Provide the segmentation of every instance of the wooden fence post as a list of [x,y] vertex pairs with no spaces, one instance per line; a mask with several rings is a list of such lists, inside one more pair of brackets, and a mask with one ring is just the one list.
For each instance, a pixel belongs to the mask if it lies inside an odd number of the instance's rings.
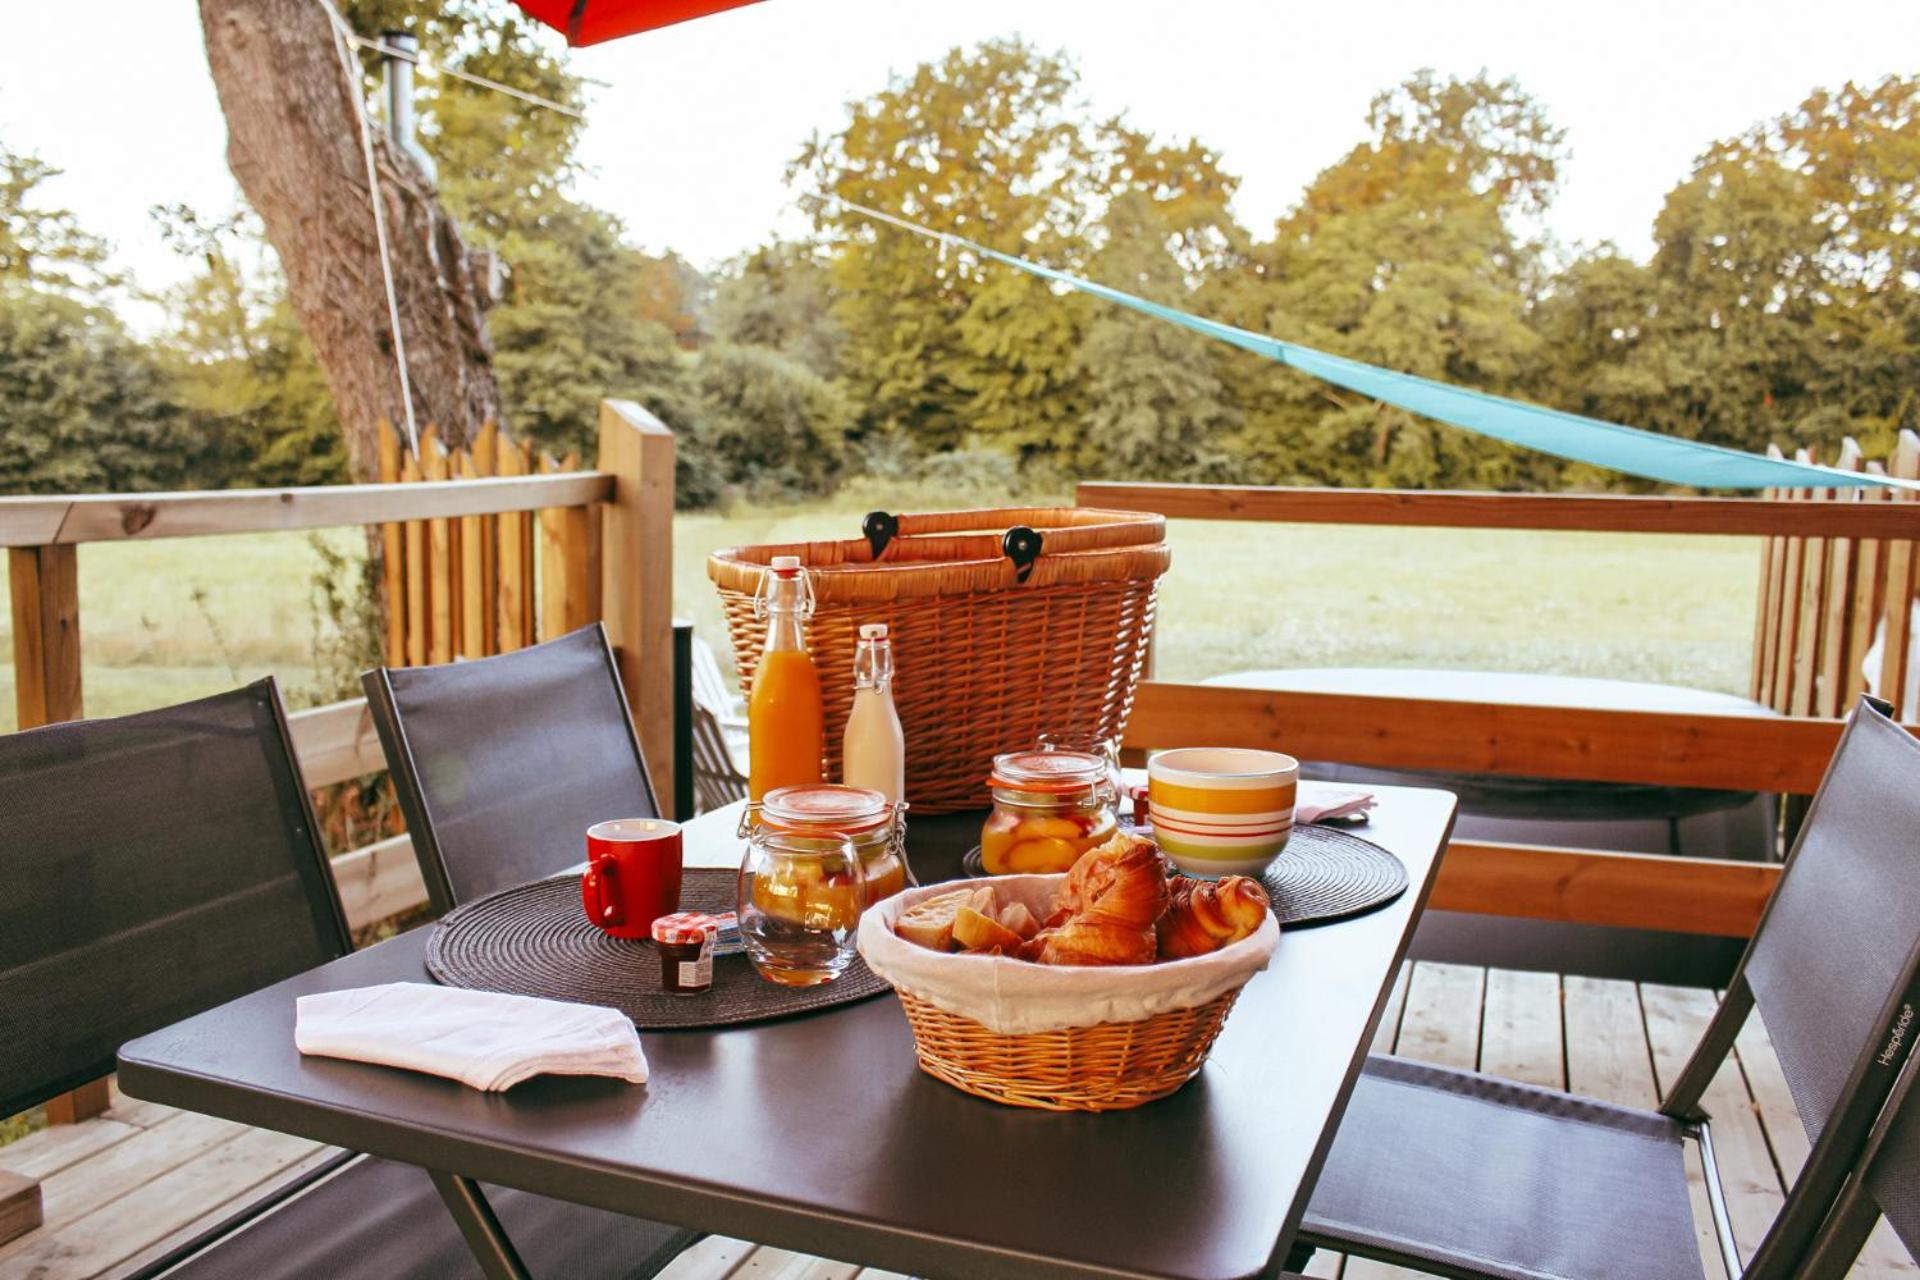
[[[76,546],[68,544],[10,548],[9,565],[17,724],[21,730],[82,717],[83,711]],[[104,1112],[110,1104],[109,1084],[104,1077],[48,1101],[44,1109],[50,1123],[72,1123]]]
[[600,410],[598,469],[614,477],[614,492],[604,509],[601,552],[602,614],[657,795],[666,809],[676,809],[673,748],[672,523],[674,500],[674,443],[670,429],[632,401],[605,400]]

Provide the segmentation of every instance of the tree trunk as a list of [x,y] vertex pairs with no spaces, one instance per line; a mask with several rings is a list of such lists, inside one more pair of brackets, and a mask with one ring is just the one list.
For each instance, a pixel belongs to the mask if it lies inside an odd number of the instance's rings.
[[[390,325],[355,103],[361,86],[343,70],[327,16],[316,0],[199,0],[210,66],[229,131],[228,164],[263,224],[284,270],[292,303],[327,378],[344,430],[354,474],[363,481],[377,479],[376,423],[404,421]],[[485,421],[501,419],[501,405],[483,313],[489,299],[479,270],[429,182],[411,159],[376,133],[375,155],[416,418],[421,427],[437,425],[448,444],[463,444]]]

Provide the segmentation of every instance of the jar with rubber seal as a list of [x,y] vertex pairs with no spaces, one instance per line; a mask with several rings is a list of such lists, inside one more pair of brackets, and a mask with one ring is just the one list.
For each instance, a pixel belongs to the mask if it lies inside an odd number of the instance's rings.
[[994,806],[981,835],[981,861],[988,875],[1066,872],[1084,852],[1105,842],[1117,830],[1117,789],[1109,760],[1099,752],[1037,749],[997,755],[989,782]]
[[852,844],[863,864],[866,905],[872,905],[914,884],[905,853],[905,802],[892,803],[879,791],[865,788],[823,783],[791,786],[772,791],[758,804],[750,804],[742,817],[739,835],[748,839],[757,826],[802,836],[842,836]]

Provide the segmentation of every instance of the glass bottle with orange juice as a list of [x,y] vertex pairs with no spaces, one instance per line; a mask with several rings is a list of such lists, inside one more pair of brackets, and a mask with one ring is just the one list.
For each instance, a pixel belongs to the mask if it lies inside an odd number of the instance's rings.
[[806,647],[803,627],[814,606],[810,582],[798,556],[775,556],[765,574],[756,601],[756,614],[767,619],[768,631],[748,695],[749,799],[757,803],[772,789],[822,781],[824,742],[822,699],[819,674]]

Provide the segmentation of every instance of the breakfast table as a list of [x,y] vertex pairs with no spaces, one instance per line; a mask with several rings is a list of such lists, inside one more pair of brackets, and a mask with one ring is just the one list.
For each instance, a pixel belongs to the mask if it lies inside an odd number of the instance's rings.
[[[431,983],[425,960],[430,924],[129,1042],[119,1052],[120,1087],[130,1095],[422,1166],[448,1191],[483,1180],[577,1203],[919,1276],[1108,1277],[1227,1280],[1276,1274],[1282,1267],[1428,893],[1454,817],[1455,798],[1443,790],[1385,787],[1360,834],[1395,854],[1409,873],[1406,893],[1366,916],[1284,933],[1269,968],[1248,983],[1200,1074],[1171,1097],[1123,1112],[1060,1113],[1004,1107],[957,1091],[917,1070],[908,1022],[891,994],[793,1018],[735,1028],[649,1032],[642,1037],[652,1076],[644,1086],[593,1077],[538,1077],[502,1093],[483,1093],[441,1077],[298,1053],[293,1037],[297,996],[397,982]],[[962,876],[961,855],[979,834],[978,814],[915,818],[909,826],[908,859],[922,884]],[[446,1195],[488,1277],[526,1274],[481,1201]],[[684,827],[687,866],[728,867],[738,863],[737,805],[695,818]]]

